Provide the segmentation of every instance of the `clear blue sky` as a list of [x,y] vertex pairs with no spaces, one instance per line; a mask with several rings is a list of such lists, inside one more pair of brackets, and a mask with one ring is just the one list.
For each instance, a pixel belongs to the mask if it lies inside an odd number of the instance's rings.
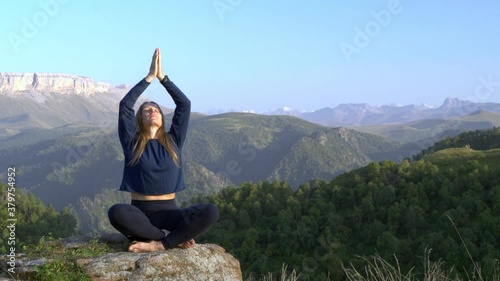
[[[477,101],[500,101],[500,0],[475,1],[457,0],[432,1],[386,0],[361,1],[325,0],[296,1],[232,0],[165,1],[155,0],[131,1],[23,0],[19,1],[3,1],[0,13],[0,72],[57,72],[91,77],[95,80],[115,84],[134,84],[146,75],[154,48],[161,47],[165,72],[191,99],[194,111],[205,112],[210,109],[263,110],[286,106],[306,110],[333,107],[341,103],[398,104],[424,103],[438,105],[448,96]],[[145,94],[169,108],[174,105],[156,81]]]

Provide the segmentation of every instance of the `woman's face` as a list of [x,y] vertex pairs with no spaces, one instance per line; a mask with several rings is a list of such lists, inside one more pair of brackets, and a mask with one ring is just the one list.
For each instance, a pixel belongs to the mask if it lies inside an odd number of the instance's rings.
[[162,124],[162,118],[161,113],[159,109],[155,104],[149,103],[144,106],[144,107],[142,111],[142,118],[144,125],[149,126],[155,126],[160,127]]

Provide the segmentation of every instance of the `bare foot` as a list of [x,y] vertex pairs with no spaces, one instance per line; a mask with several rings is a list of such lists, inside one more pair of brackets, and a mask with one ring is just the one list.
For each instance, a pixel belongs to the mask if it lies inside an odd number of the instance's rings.
[[187,249],[193,247],[195,244],[195,240],[193,239],[191,239],[178,245],[177,247],[184,249]]
[[129,246],[128,250],[131,252],[137,253],[142,252],[164,251],[165,249],[163,245],[160,241],[153,241],[149,242],[138,242]]

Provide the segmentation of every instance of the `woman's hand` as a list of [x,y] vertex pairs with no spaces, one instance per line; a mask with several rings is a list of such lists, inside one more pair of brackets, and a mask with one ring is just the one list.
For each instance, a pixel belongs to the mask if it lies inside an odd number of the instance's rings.
[[154,79],[154,78],[158,76],[158,63],[159,55],[160,53],[159,48],[156,48],[152,58],[152,62],[151,63],[149,72],[145,79],[146,79],[147,82],[151,83]]
[[158,47],[157,49],[156,49],[158,53],[157,58],[157,70],[156,77],[161,81],[164,77],[165,75],[163,73],[161,63],[161,53]]

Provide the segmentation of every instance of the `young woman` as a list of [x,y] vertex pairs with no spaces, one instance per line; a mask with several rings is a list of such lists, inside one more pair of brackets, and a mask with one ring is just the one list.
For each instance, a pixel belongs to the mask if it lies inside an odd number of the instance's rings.
[[[148,75],[130,90],[120,102],[118,128],[120,140],[125,158],[123,177],[120,190],[131,193],[131,204],[116,204],[109,209],[108,216],[111,223],[116,229],[132,241],[140,241],[130,245],[129,252],[139,252],[160,251],[175,247],[188,248],[193,246],[195,242],[193,238],[207,231],[218,219],[218,210],[216,206],[211,204],[200,204],[185,208],[178,208],[175,202],[175,194],[185,188],[182,166],[182,149],[187,133],[190,114],[190,101],[184,94],[162,71],[160,50],[156,48],[153,57]],[[145,102],[138,108],[138,113],[134,116],[134,105],[139,97],[155,78],[158,78],[172,98],[176,106],[169,131],[165,130],[162,109],[154,102]]]

